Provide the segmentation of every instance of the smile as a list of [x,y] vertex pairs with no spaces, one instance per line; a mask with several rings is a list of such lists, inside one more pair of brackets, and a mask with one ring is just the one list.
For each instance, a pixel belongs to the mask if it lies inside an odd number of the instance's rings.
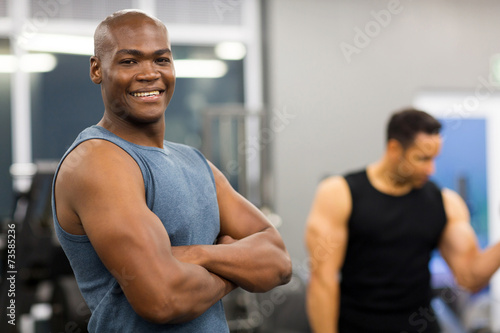
[[156,90],[155,91],[145,92],[138,92],[130,93],[132,96],[137,97],[145,97],[158,96],[160,95],[160,91]]

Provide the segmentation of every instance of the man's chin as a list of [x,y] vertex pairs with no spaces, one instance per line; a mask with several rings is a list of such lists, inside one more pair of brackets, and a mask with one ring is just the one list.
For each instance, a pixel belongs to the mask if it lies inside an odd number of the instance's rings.
[[421,188],[422,188],[428,181],[427,177],[426,179],[420,179],[414,182],[414,188],[420,189]]

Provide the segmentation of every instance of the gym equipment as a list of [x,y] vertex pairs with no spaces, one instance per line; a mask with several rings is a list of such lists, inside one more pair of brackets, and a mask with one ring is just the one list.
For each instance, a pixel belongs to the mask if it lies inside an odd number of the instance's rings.
[[[13,301],[16,307],[12,311],[16,325],[9,324],[5,319],[3,313],[0,322],[0,332],[9,333],[18,333],[21,325],[33,325],[30,329],[35,333],[45,333],[50,328],[50,332],[87,332],[86,328],[90,313],[79,291],[69,263],[58,241],[54,231],[51,207],[51,198],[52,182],[57,165],[57,161],[41,161],[35,164],[35,172],[32,178],[31,187],[27,193],[18,193],[15,199],[15,205],[11,219],[2,223],[0,231],[0,262],[1,273],[0,278],[0,309],[6,309]],[[37,314],[42,309],[47,309],[48,304],[50,308],[50,317],[47,322],[46,313],[43,317],[45,322],[37,321]],[[15,230],[15,239],[8,235],[13,235],[12,229]]]

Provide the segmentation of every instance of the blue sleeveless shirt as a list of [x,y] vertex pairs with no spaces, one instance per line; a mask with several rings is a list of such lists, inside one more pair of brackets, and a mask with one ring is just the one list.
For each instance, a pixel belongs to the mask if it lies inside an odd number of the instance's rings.
[[[107,140],[120,147],[134,159],[140,168],[144,180],[147,205],[161,220],[169,235],[172,246],[200,244],[213,244],[218,236],[220,226],[215,184],[212,172],[207,162],[200,152],[193,148],[183,145],[165,141],[164,148],[142,146],[131,143],[98,126],[92,126],[82,132],[64,155],[61,163],[72,150],[82,142],[93,139]],[[135,313],[116,280],[106,268],[95,251],[86,235],[73,235],[62,229],[56,216],[54,190],[52,190],[52,207],[56,234],[71,265],[82,294],[92,313],[88,325],[89,332],[135,332],[229,332],[221,300],[203,314],[191,321],[181,324],[155,324],[147,321]],[[60,164],[54,178],[54,183],[59,171]],[[126,277],[128,272],[118,272]]]

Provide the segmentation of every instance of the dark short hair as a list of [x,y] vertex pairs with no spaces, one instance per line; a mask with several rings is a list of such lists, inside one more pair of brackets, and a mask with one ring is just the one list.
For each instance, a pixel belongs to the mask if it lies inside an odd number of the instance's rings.
[[387,128],[387,141],[394,139],[400,142],[402,146],[406,149],[414,143],[415,138],[418,133],[433,134],[439,134],[441,128],[441,124],[437,119],[425,112],[414,108],[407,108],[394,113],[390,119]]

